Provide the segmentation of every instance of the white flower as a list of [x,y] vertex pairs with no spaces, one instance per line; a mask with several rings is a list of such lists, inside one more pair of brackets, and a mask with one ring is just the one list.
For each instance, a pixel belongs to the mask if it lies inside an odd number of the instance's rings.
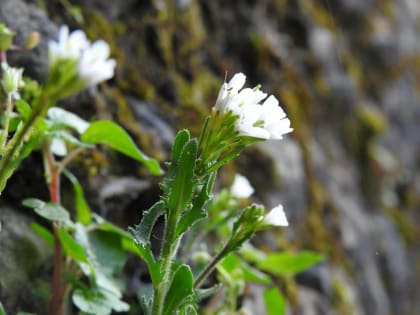
[[68,27],[65,25],[60,27],[58,41],[49,41],[49,59],[50,67],[53,67],[58,61],[75,60],[77,63],[77,74],[87,87],[111,78],[114,74],[114,70],[116,63],[114,59],[109,59],[110,51],[109,45],[106,42],[99,40],[91,44],[82,30],[76,30],[70,33]]
[[278,100],[272,95],[267,98],[267,94],[263,92],[257,87],[253,89],[247,88],[241,89],[245,83],[246,76],[242,73],[238,73],[233,76],[229,83],[223,83],[216,102],[215,109],[220,112],[225,113],[230,111],[239,116],[236,124],[236,128],[240,135],[263,139],[281,139],[283,135],[288,133],[293,130],[290,126],[290,121],[283,110],[279,105]]
[[72,59],[79,59],[83,50],[87,48],[90,44],[84,32],[80,30],[76,30],[70,33],[67,25],[60,26],[59,32],[58,41],[49,41],[49,61],[50,65],[52,65],[59,60]]
[[238,198],[247,198],[251,196],[254,192],[254,189],[249,182],[247,178],[239,174],[236,174],[232,185],[229,191],[233,194],[232,195]]
[[282,205],[279,205],[275,207],[265,216],[264,221],[264,223],[275,226],[288,226],[288,223],[287,218]]
[[116,61],[113,59],[108,59],[110,54],[110,49],[108,44],[105,41],[99,40],[94,42],[91,46],[84,50],[79,60],[78,67],[78,71],[79,75],[84,81],[89,83],[89,85],[94,85],[102,81],[107,80],[113,77],[114,73],[114,69],[116,65]]

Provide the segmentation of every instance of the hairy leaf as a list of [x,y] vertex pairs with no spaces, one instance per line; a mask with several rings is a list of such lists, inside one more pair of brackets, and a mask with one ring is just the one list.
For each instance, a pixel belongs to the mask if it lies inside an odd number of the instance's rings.
[[166,297],[165,302],[163,313],[165,315],[172,315],[173,311],[177,309],[184,299],[193,294],[193,286],[194,280],[193,275],[189,266],[185,265],[181,265],[175,272],[170,288]]
[[194,172],[196,160],[197,150],[198,150],[197,141],[194,139],[188,142],[184,147],[181,153],[178,164],[176,167],[176,172],[174,180],[171,189],[168,202],[169,211],[171,211],[171,215],[179,215],[187,206],[187,205],[191,200],[193,191],[194,183]]

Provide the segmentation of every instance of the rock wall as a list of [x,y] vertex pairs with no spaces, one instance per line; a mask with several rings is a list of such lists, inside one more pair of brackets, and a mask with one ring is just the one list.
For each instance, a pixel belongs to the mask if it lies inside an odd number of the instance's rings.
[[[162,160],[166,159],[176,129],[186,127],[197,133],[200,123],[215,100],[220,84],[225,76],[241,71],[246,73],[251,84],[260,84],[280,97],[296,131],[281,142],[269,142],[250,150],[225,172],[230,175],[235,169],[248,177],[257,190],[257,198],[269,206],[283,202],[291,224],[284,236],[267,235],[256,241],[263,246],[311,249],[325,252],[329,258],[326,262],[298,276],[296,285],[289,292],[291,314],[316,314],[407,315],[420,313],[419,285],[420,131],[420,5],[416,0],[330,0],[196,1],[192,0],[118,1],[83,0],[75,1],[45,1],[0,0],[0,20],[17,32],[16,43],[22,42],[32,29],[42,34],[41,44],[32,52],[9,53],[8,57],[12,64],[24,66],[26,74],[40,81],[45,77],[47,40],[56,35],[58,25],[64,23],[85,29],[91,38],[102,38],[108,41],[118,62],[117,77],[97,91],[88,91],[64,104],[87,118],[111,118],[121,123],[134,136],[145,152]],[[40,159],[35,155],[16,174],[2,198],[0,244],[0,299],[12,315],[18,310],[43,312],[43,306],[29,293],[34,286],[34,270],[48,270],[48,254],[27,230],[28,213],[20,209],[20,199],[35,193],[26,180],[29,175],[32,182],[42,182],[42,171],[27,175],[35,166],[41,167]],[[94,156],[80,162],[75,171],[82,177],[92,204],[104,215],[125,227],[138,221],[138,211],[147,207],[158,194],[157,182],[134,163],[109,154]],[[20,268],[19,243],[29,237],[31,250],[37,257],[30,266]],[[255,308],[253,314],[264,314],[260,308]],[[95,169],[91,160],[102,162]]]

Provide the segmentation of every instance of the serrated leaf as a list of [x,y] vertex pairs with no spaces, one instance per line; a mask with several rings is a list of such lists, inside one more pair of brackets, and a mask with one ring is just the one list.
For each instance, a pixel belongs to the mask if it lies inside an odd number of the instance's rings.
[[210,198],[209,186],[212,185],[212,178],[211,175],[206,183],[202,188],[199,194],[194,198],[193,202],[193,206],[190,210],[183,214],[178,223],[176,229],[176,237],[180,236],[189,229],[196,223],[201,220],[207,217],[207,211],[205,207],[207,202]]
[[286,313],[286,302],[284,297],[278,289],[278,288],[274,287],[264,291],[263,295],[265,303],[267,314],[268,315],[285,315]]
[[163,313],[165,315],[172,315],[173,311],[177,309],[184,299],[193,294],[193,286],[194,280],[193,275],[189,266],[185,265],[181,265],[175,272],[170,288],[167,295],[165,299],[165,303]]
[[145,246],[150,243],[150,237],[154,226],[158,218],[163,214],[165,209],[163,201],[159,201],[153,205],[150,209],[144,212],[140,223],[133,228],[129,228],[129,230],[135,239],[140,245]]
[[194,183],[194,172],[198,147],[197,142],[194,138],[188,142],[184,147],[181,153],[176,170],[175,176],[170,193],[168,200],[169,211],[171,211],[171,215],[179,215],[187,206],[187,205],[191,200],[193,191]]
[[318,263],[324,260],[326,258],[324,256],[318,253],[307,251],[304,251],[296,253],[291,253],[285,252],[269,254],[262,260],[256,263],[260,269],[279,276],[289,275],[293,275],[308,269]]
[[75,130],[80,134],[84,133],[89,126],[89,123],[75,114],[71,112],[65,110],[61,108],[55,107],[51,107],[50,109],[49,107],[47,114],[50,120],[55,124],[61,124],[69,127]]
[[65,169],[64,173],[68,179],[69,179],[72,184],[75,195],[75,199],[76,217],[77,221],[85,225],[89,224],[91,222],[92,218],[91,211],[89,206],[84,196],[84,192],[82,187],[77,179],[73,174],[66,170]]
[[48,230],[42,226],[36,223],[31,223],[31,226],[32,230],[36,232],[46,243],[52,247],[54,246],[54,237],[52,233]]
[[127,133],[125,130],[118,125],[110,121],[97,121],[92,123],[86,131],[81,136],[82,141],[95,144],[104,144],[109,146],[115,150],[132,158],[144,164],[152,174],[158,175],[163,174],[159,164],[156,160],[146,156],[135,144],[131,137]]
[[179,131],[174,141],[172,148],[172,160],[176,162],[177,162],[183,149],[185,145],[190,139],[190,134],[188,130],[184,129],[184,130]]
[[68,256],[79,262],[88,263],[88,260],[84,247],[75,241],[73,237],[68,234],[63,228],[57,228],[56,230],[61,243],[64,250]]
[[47,203],[41,200],[34,198],[25,199],[22,203],[23,205],[34,209],[37,214],[51,221],[55,221],[62,222],[66,223],[70,221],[70,216],[68,211],[60,205],[53,203],[49,202]]

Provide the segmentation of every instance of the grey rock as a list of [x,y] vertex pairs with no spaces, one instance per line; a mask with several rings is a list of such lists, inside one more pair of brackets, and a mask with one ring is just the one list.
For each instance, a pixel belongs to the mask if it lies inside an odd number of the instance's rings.
[[0,238],[0,300],[3,304],[8,314],[15,314],[19,311],[33,312],[39,314],[47,314],[47,302],[34,294],[38,286],[42,286],[42,278],[45,273],[44,267],[52,256],[52,251],[45,242],[40,239],[34,231],[29,227],[32,219],[16,210],[4,205],[0,207],[0,219],[1,223]]
[[31,32],[36,31],[40,33],[40,44],[35,48],[28,51],[12,51],[8,53],[8,61],[15,66],[25,68],[24,74],[29,76],[37,80],[42,81],[45,79],[48,71],[48,40],[56,38],[57,32],[57,28],[47,17],[32,4],[28,4],[20,0],[0,0],[0,20],[16,33],[14,40],[14,44],[22,46]]

